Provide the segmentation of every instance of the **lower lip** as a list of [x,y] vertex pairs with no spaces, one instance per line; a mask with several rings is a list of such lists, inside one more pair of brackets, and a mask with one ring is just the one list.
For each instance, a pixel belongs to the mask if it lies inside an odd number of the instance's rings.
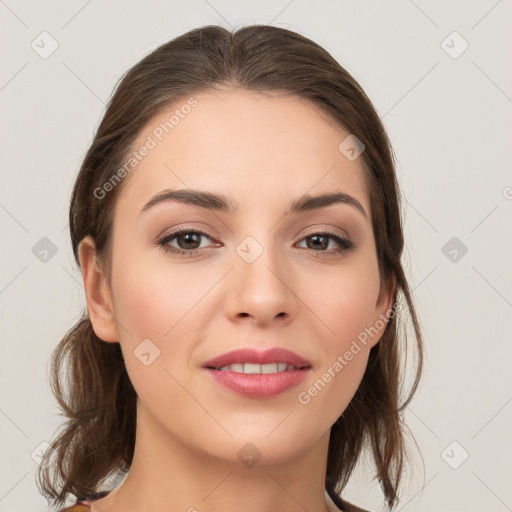
[[297,385],[305,380],[311,368],[302,369],[266,374],[247,374],[231,371],[223,371],[206,368],[207,373],[218,383],[227,388],[243,396],[255,398],[267,398],[275,396]]

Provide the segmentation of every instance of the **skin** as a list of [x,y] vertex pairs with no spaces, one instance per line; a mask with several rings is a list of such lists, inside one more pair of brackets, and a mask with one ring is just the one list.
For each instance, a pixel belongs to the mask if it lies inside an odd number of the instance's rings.
[[[304,406],[296,396],[311,387],[364,330],[374,324],[391,306],[392,294],[381,288],[371,218],[371,208],[361,158],[350,162],[337,148],[348,133],[311,104],[295,96],[263,94],[232,88],[195,95],[198,105],[131,171],[116,203],[113,232],[112,277],[110,286],[94,257],[94,242],[89,236],[82,241],[79,251],[89,314],[96,335],[106,342],[120,343],[129,375],[138,396],[136,445],[133,465],[125,480],[105,498],[92,502],[92,512],[131,512],[136,510],[281,512],[334,510],[323,494],[330,428],[351,400],[364,374],[370,349],[379,341],[383,329],[315,396]],[[200,367],[207,360],[240,347],[284,347],[308,359],[313,367],[305,382],[272,398],[256,399],[238,395],[215,384]],[[220,193],[239,202],[237,213],[213,211],[173,201],[159,204],[139,215],[144,205],[156,194],[168,188],[188,188]],[[301,195],[336,191],[348,193],[362,204],[367,216],[349,204],[335,204],[320,210],[282,216],[290,201]],[[177,238],[167,244],[175,248],[200,247],[192,257],[168,253],[156,244],[159,236],[181,226],[206,231],[209,237],[199,237],[195,246]],[[356,245],[349,252],[337,253],[338,242],[327,237],[328,248],[315,249],[309,236],[333,228]],[[250,235],[264,250],[252,264],[241,258],[235,248]],[[161,354],[147,367],[133,353],[144,339],[151,339]],[[252,468],[242,464],[236,454],[249,441],[258,448],[262,458]],[[138,138],[141,142],[178,107],[171,107],[152,120]]]

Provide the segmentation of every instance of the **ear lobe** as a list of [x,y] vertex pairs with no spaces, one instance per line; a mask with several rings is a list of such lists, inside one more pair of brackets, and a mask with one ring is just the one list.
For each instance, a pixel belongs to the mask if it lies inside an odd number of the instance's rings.
[[373,336],[372,336],[369,342],[370,348],[377,344],[385,330],[391,312],[394,299],[396,292],[396,280],[394,276],[391,276],[387,282],[383,282],[381,286],[375,308],[375,313],[373,321],[373,332],[377,333]]
[[391,310],[396,292],[396,280],[395,276],[391,276],[384,284],[380,292],[379,297],[377,304],[377,307],[380,312],[387,317],[388,317],[391,312]]
[[78,250],[80,265],[86,293],[86,298],[89,317],[95,333],[102,340],[108,342],[119,342],[119,336],[106,276],[98,264],[94,240],[88,235],[80,242]]

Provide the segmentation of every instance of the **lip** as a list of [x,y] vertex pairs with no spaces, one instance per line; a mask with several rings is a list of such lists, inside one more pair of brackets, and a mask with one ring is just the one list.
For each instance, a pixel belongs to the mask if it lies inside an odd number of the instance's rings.
[[270,398],[296,386],[305,380],[311,371],[311,367],[301,369],[265,374],[246,374],[233,371],[222,371],[210,368],[205,368],[204,370],[214,382],[231,391],[248,398]]
[[283,362],[294,366],[298,368],[311,367],[311,363],[297,354],[289,350],[278,347],[263,351],[259,351],[253,348],[246,348],[234,350],[207,361],[201,366],[204,368],[220,368],[228,365],[241,363],[267,364],[277,362]]
[[[270,398],[296,386],[306,379],[311,370],[310,362],[292,351],[278,347],[262,351],[251,348],[237,349],[221,355],[204,363],[202,367],[212,379],[223,387],[240,395],[253,398]],[[266,374],[248,374],[232,371],[221,371],[217,368],[239,363],[268,364],[277,362],[286,363],[298,369]]]

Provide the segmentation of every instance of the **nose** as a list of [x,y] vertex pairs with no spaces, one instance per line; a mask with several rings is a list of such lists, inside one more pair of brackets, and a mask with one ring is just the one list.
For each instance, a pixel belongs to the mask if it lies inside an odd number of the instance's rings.
[[250,322],[259,326],[265,326],[277,322],[283,324],[289,322],[295,316],[298,305],[296,292],[293,288],[298,282],[293,273],[293,269],[281,258],[269,249],[265,249],[254,261],[244,258],[243,253],[234,255],[234,269],[229,273],[228,280],[225,284],[227,291],[226,307],[229,318],[235,322]]

